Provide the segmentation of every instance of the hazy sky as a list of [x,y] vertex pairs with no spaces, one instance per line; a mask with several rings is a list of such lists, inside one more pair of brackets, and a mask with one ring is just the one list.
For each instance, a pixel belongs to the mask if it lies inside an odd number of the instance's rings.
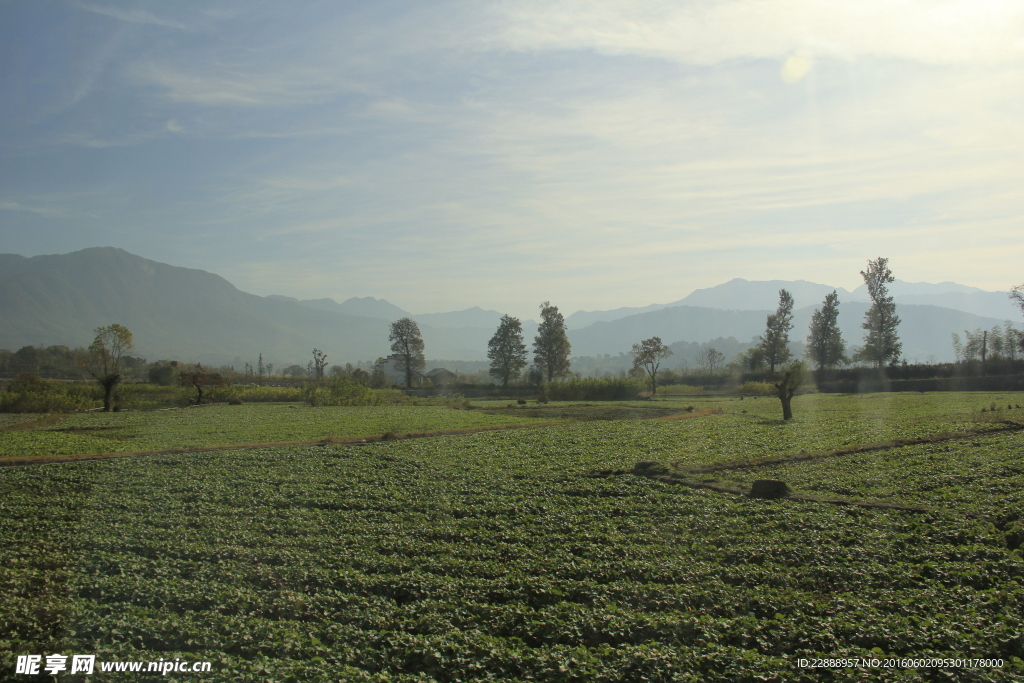
[[112,245],[158,261],[217,272],[245,291],[310,298],[376,295],[416,313],[481,306],[536,319],[538,302],[549,299],[565,312],[672,301],[730,279],[803,279],[854,288],[869,257],[886,256],[897,278],[912,281],[952,280],[996,291],[1024,280],[1024,3],[991,1],[811,0],[626,2],[529,0],[444,2],[133,2],[16,0],[0,4],[0,251],[33,255]]

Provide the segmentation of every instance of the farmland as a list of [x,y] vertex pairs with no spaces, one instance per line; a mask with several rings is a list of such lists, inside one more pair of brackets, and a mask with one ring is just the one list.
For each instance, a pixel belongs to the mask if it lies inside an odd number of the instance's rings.
[[[1024,419],[1014,394],[878,394],[864,396],[805,395],[794,400],[795,422],[781,422],[777,400],[724,397],[601,406],[570,404],[518,407],[482,402],[473,410],[427,407],[313,409],[280,405],[219,407],[161,413],[83,414],[33,428],[0,431],[5,455],[130,451],[437,431],[521,424],[523,429],[355,444],[323,443],[0,468],[1,668],[13,672],[13,653],[82,652],[113,660],[189,659],[213,661],[213,680],[375,681],[536,680],[1015,680],[1024,675],[1024,561],[1012,538],[1023,500],[1022,435],[1012,427]],[[924,513],[797,500],[759,500],[630,474],[590,477],[598,470],[630,470],[639,459],[675,463],[679,469],[723,466],[700,477],[743,488],[756,478],[783,478],[797,493],[923,506]],[[797,667],[799,657],[1003,658],[998,669],[814,670]],[[807,458],[743,469],[742,460],[788,455]],[[618,410],[648,419],[609,419]],[[873,451],[833,454],[874,443]]]

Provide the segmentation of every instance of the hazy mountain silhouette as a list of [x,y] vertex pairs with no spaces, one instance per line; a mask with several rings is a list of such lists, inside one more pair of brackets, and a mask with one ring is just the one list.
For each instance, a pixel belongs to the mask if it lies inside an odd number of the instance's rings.
[[[599,311],[577,311],[565,319],[571,328],[582,328],[599,321],[611,321],[642,313],[678,306],[690,306],[739,311],[745,310],[772,311],[778,306],[778,291],[784,287],[794,297],[795,307],[820,306],[825,296],[834,290],[838,293],[840,302],[869,302],[866,286],[862,285],[850,291],[843,288],[800,280],[794,281],[773,280],[769,281],[750,281],[740,278],[735,278],[727,282],[713,287],[696,290],[681,300],[664,304],[653,304],[642,308],[630,307]],[[993,292],[951,282],[934,284],[905,282],[898,279],[888,287],[897,304],[913,304],[937,306],[982,316],[1015,321],[1019,319],[1019,310],[1010,300],[1006,292]]]
[[[216,274],[154,262],[115,248],[93,248],[69,254],[31,257],[0,253],[0,348],[16,349],[26,345],[88,345],[96,327],[114,323],[126,325],[134,334],[138,353],[152,360],[167,358],[219,364],[253,362],[259,353],[274,364],[306,363],[314,346],[327,352],[329,364],[371,359],[389,354],[388,324],[409,313],[380,298],[352,298],[340,303],[330,299],[301,300],[280,296],[261,297],[243,292]],[[776,281],[758,283],[737,279],[715,287],[698,290],[678,303],[575,314],[567,318],[573,355],[615,354],[628,351],[634,342],[657,335],[666,343],[706,341],[724,336],[744,342],[763,332],[767,312],[776,306],[779,287],[793,291],[797,303],[792,340],[803,340],[812,311],[833,288],[815,283]],[[929,305],[900,303],[906,298],[946,297],[960,302],[985,301],[998,294],[951,284],[893,283],[896,296],[905,352],[909,359],[952,359],[950,333],[1002,324],[1003,317],[986,317]],[[412,315],[420,324],[429,357],[482,361],[501,314],[475,307],[461,311]],[[856,301],[857,292],[841,291],[840,326],[850,347],[862,342],[860,324],[868,304]],[[535,321],[522,321],[528,345],[536,333]]]

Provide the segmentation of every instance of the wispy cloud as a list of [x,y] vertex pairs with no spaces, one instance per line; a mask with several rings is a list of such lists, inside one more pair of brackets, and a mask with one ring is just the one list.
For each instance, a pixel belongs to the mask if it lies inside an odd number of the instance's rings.
[[177,20],[159,16],[140,7],[126,7],[122,5],[112,5],[84,2],[77,0],[74,4],[81,9],[129,23],[145,24],[177,29],[188,29],[187,25]]
[[49,218],[70,218],[73,214],[65,209],[41,206],[30,206],[18,202],[6,201],[0,201],[0,210],[30,213]]
[[929,64],[976,63],[1002,63],[1020,60],[1024,53],[1020,36],[1024,30],[1024,7],[1016,3],[964,0],[936,3],[925,0],[865,0],[854,3],[823,3],[816,0],[724,0],[716,2],[677,2],[670,0],[650,0],[626,3],[604,0],[514,1],[499,5],[501,31],[482,40],[521,50],[586,49],[613,55],[638,55],[696,64],[717,64],[733,59],[784,59],[797,50],[846,59],[865,57],[905,59]]
[[138,83],[158,87],[166,97],[174,101],[209,106],[235,106],[252,107],[297,106],[324,102],[337,94],[339,87],[336,79],[327,78],[324,73],[316,69],[300,67],[282,70],[249,70],[223,66],[183,68],[169,67],[150,63],[136,66],[131,71]]

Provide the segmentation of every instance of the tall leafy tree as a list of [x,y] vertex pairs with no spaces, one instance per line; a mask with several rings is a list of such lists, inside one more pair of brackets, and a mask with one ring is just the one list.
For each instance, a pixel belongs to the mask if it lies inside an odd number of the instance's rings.
[[822,308],[816,310],[812,315],[805,354],[817,365],[819,371],[834,368],[846,361],[845,346],[837,323],[839,302],[836,290],[825,297]]
[[406,317],[392,323],[390,327],[389,341],[392,341],[391,350],[396,356],[396,366],[399,371],[405,373],[406,379],[406,388],[412,388],[413,380],[421,375],[425,365],[424,352],[424,343],[420,331],[416,322],[410,318]]
[[784,289],[779,290],[779,305],[776,312],[767,316],[766,332],[760,339],[759,348],[763,351],[765,361],[769,366],[769,371],[774,373],[776,366],[784,364],[791,358],[792,354],[788,347],[789,341],[788,334],[793,326],[792,321],[793,299],[790,293]]
[[563,315],[559,313],[558,308],[545,301],[540,305],[541,313],[541,321],[534,344],[534,360],[536,365],[547,377],[547,381],[551,381],[555,378],[568,372],[570,366],[569,355],[571,347],[567,334]]
[[892,296],[889,295],[886,285],[895,281],[887,264],[888,259],[879,256],[876,260],[869,261],[867,271],[860,271],[868,290],[872,304],[865,316],[862,328],[866,330],[864,345],[855,355],[855,359],[874,363],[880,371],[887,362],[894,362],[899,359],[902,349],[897,330],[900,320],[895,311],[896,307]]
[[503,387],[507,387],[511,378],[517,376],[527,364],[527,348],[523,340],[521,321],[517,318],[507,315],[503,315],[498,328],[488,343],[488,350],[487,355],[491,363],[489,374],[501,381]]
[[656,395],[657,381],[657,372],[662,360],[673,354],[670,348],[662,343],[660,337],[653,337],[632,345],[633,369],[642,369],[646,371],[651,380],[652,390],[652,395]]
[[111,411],[114,389],[122,379],[122,366],[129,352],[133,350],[133,334],[125,327],[118,324],[113,324],[95,329],[96,336],[89,347],[90,359],[88,368],[90,373],[103,389],[104,395],[103,402],[105,411]]

